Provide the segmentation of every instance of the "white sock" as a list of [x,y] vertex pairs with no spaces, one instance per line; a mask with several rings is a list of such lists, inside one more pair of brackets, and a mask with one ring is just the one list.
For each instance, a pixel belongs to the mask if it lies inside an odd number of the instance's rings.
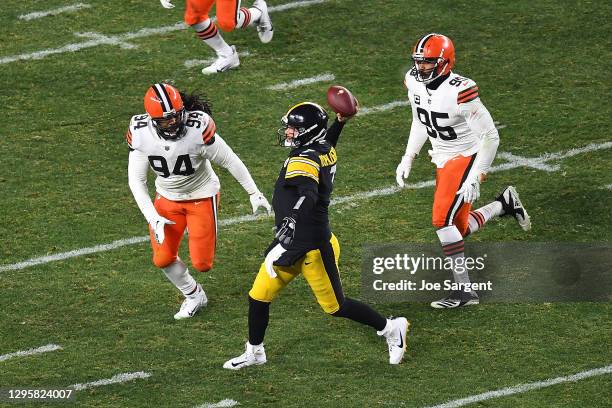
[[456,283],[460,283],[469,284],[470,282],[469,276],[467,270],[465,269],[464,244],[463,238],[456,226],[452,225],[436,230],[437,234],[442,246],[444,254],[447,258],[451,258],[453,261],[453,276]]
[[494,217],[503,215],[503,211],[502,204],[498,201],[494,201],[474,211],[470,211],[468,218],[469,228],[469,232],[470,234],[475,232],[482,228],[485,224],[487,222]]
[[210,18],[192,26],[195,30],[198,37],[199,38],[215,51],[218,56],[227,56],[231,55],[233,51],[231,47],[225,42],[215,24],[213,24]]
[[166,276],[174,285],[178,289],[183,293],[183,295],[187,296],[196,292],[198,288],[197,283],[193,277],[189,273],[185,265],[181,260],[177,258],[175,262],[164,268],[162,268]]
[[250,26],[256,25],[259,21],[262,14],[260,10],[253,7],[249,8],[241,7],[238,13],[237,20],[237,27],[244,29]]

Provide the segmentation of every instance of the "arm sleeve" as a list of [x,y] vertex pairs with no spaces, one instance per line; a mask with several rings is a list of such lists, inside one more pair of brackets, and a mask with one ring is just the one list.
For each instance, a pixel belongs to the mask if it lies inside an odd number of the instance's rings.
[[205,146],[204,151],[204,156],[214,163],[228,170],[232,175],[242,186],[249,195],[256,193],[259,191],[247,168],[244,164],[227,143],[217,134],[214,134],[214,141],[210,144]]
[[138,206],[145,218],[149,224],[157,214],[147,189],[147,174],[149,163],[146,155],[136,150],[134,150],[129,153],[128,169],[128,184]]
[[290,157],[286,167],[285,179],[286,183],[285,188],[291,188],[295,189],[297,198],[292,208],[291,213],[292,217],[297,221],[305,214],[312,210],[319,198],[318,191],[320,164],[317,156],[313,155],[301,154],[302,155]]
[[329,128],[327,131],[326,139],[331,145],[335,147],[338,141],[341,132],[346,122],[339,122],[336,117],[333,123]]
[[459,105],[460,112],[465,119],[469,127],[480,139],[480,147],[476,157],[475,163],[473,168],[477,175],[488,172],[495,157],[500,140],[499,135],[492,118],[489,112],[478,98],[468,103],[463,103]]
[[303,214],[309,213],[315,206],[318,200],[318,190],[316,182],[303,178],[301,178],[300,182],[284,188],[295,188],[297,193],[297,199],[291,211],[291,215],[298,223]]
[[413,121],[411,125],[410,133],[407,144],[406,148],[405,155],[410,157],[415,158],[419,153],[428,138],[427,134],[420,129],[421,125],[417,123],[413,117]]

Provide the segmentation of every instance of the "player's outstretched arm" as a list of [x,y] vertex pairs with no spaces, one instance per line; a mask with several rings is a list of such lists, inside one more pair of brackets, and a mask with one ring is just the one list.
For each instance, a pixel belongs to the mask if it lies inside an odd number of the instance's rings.
[[205,147],[204,155],[214,163],[227,169],[232,175],[242,186],[249,195],[254,214],[260,209],[264,209],[269,215],[271,212],[271,207],[268,201],[257,187],[248,169],[227,143],[217,134],[215,134],[213,143]]

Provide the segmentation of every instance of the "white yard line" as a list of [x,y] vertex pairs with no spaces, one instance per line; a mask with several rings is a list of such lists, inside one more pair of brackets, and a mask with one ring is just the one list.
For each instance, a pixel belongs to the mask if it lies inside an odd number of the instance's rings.
[[[18,270],[33,266],[95,253],[103,252],[134,244],[141,243],[149,240],[149,236],[140,236],[114,241],[109,243],[46,256],[38,257],[14,264],[0,265],[0,272],[14,270]],[[555,153],[546,153],[539,157],[527,159],[519,156],[511,156],[519,159],[491,167],[490,172],[497,172],[527,166],[531,161],[542,164],[550,160],[559,160],[571,157],[583,153],[612,148],[612,141],[602,143],[593,143],[583,147]],[[336,198],[332,200],[331,205],[335,205],[359,201],[370,198],[391,195],[401,190],[395,185],[387,187]],[[245,215],[219,221],[219,226],[227,226],[247,222],[251,222],[268,216],[262,215]],[[408,184],[406,188],[411,189],[419,189],[435,186],[435,180],[427,180],[415,183]]]
[[19,19],[27,21],[44,17],[54,15],[60,14],[66,12],[71,12],[76,11],[81,9],[90,8],[91,6],[90,4],[79,3],[72,5],[44,11],[33,12],[26,14],[18,16]]
[[0,355],[0,362],[8,360],[17,357],[21,357],[33,355],[62,349],[62,347],[58,345],[52,344],[47,345],[43,346],[26,350],[14,352],[8,354]]
[[394,109],[398,107],[402,107],[410,105],[408,100],[399,100],[395,101],[385,104],[372,107],[361,107],[357,115],[358,116],[362,116],[374,113],[382,112]]
[[[206,58],[208,59],[198,60],[186,60],[183,65],[187,68],[192,68],[198,66],[207,66],[213,63],[216,59],[216,57]],[[251,55],[249,51],[238,52],[239,57],[244,58],[242,57],[247,57]]]
[[528,383],[475,395],[451,401],[438,405],[427,407],[428,408],[456,408],[475,403],[505,396],[522,393],[563,383],[577,381],[596,376],[608,374],[612,373],[612,365],[585,371],[572,375],[563,377],[559,377],[543,381]]
[[[152,28],[144,28],[138,31],[115,35],[106,35],[98,33],[77,33],[76,36],[89,36],[90,40],[78,43],[73,43],[57,48],[52,48],[10,56],[0,57],[0,65],[18,61],[42,59],[51,55],[73,52],[102,45],[118,45],[124,48],[135,48],[136,46],[127,42],[129,40],[163,34],[188,28],[182,21],[172,25]],[[304,7],[323,3],[328,0],[311,0],[305,1],[293,2],[277,6],[269,7],[268,11],[271,12],[283,11],[295,8]]]
[[304,1],[298,1],[285,4],[276,6],[272,6],[268,8],[269,13],[270,12],[283,11],[295,8],[300,8],[323,3],[328,0],[306,0]]
[[82,383],[74,384],[68,387],[78,391],[101,386],[125,382],[130,381],[137,379],[142,379],[150,377],[151,375],[150,373],[139,371],[140,372],[126,373],[118,374],[110,378],[95,381],[86,383]]
[[199,405],[193,408],[226,408],[233,407],[237,405],[241,405],[236,401],[231,399],[225,399],[216,403],[205,403],[201,405]]
[[267,87],[267,89],[280,91],[281,90],[287,90],[319,82],[332,81],[336,78],[334,74],[323,74],[312,77],[285,82],[270,86]]

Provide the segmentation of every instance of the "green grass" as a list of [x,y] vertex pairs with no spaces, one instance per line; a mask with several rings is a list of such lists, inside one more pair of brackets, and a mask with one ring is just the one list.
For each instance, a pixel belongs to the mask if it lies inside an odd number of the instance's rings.
[[[503,123],[500,150],[528,157],[609,141],[610,111],[609,49],[611,6],[604,2],[529,2],[442,1],[420,5],[398,0],[361,3],[333,0],[326,3],[272,14],[275,26],[274,42],[262,46],[253,31],[225,34],[227,41],[253,56],[242,59],[240,69],[219,76],[203,77],[197,68],[184,68],[184,60],[209,58],[212,53],[187,30],[130,40],[138,49],[128,50],[108,45],[0,66],[0,97],[4,102],[4,125],[0,133],[0,209],[0,265],[146,234],[146,225],[127,187],[127,149],[123,137],[131,115],[142,112],[142,96],[152,82],[171,78],[181,88],[203,90],[212,102],[219,132],[246,163],[262,191],[269,195],[287,151],[273,147],[280,117],[292,104],[306,99],[325,104],[326,82],[281,92],[265,90],[268,85],[330,72],[368,107],[406,98],[402,83],[413,42],[424,33],[437,30],[453,38],[457,51],[457,72],[475,80],[494,119]],[[78,392],[78,407],[189,407],[230,398],[245,406],[422,407],[499,388],[566,375],[611,364],[610,303],[484,304],[476,308],[438,313],[423,304],[377,304],[381,313],[407,316],[413,323],[406,364],[393,368],[387,364],[386,345],[367,328],[323,315],[303,279],[296,279],[273,304],[266,342],[268,365],[235,373],[220,368],[225,360],[241,352],[246,338],[246,296],[271,235],[269,219],[222,228],[214,270],[197,276],[209,295],[210,305],[194,319],[175,323],[172,318],[182,299],[151,262],[147,243],[0,274],[0,355],[50,343],[60,344],[64,350],[0,362],[0,386],[55,387],[107,378],[122,372],[148,371],[152,378]],[[482,203],[508,184],[516,184],[533,218],[534,230],[524,234],[510,221],[498,221],[469,239],[487,242],[506,240],[588,242],[611,241],[610,190],[603,187],[612,183],[610,149],[559,160],[561,170],[551,173],[524,167],[492,174],[482,188]],[[61,1],[7,1],[0,16],[0,58],[84,41],[73,32],[123,33],[173,24],[182,19],[183,1],[169,12],[154,1],[89,1],[93,8],[27,22],[17,19],[17,15],[66,5]],[[342,245],[341,272],[346,294],[359,298],[362,244],[370,242],[437,242],[431,225],[431,187],[335,206],[330,210],[332,225]],[[408,107],[356,118],[347,127],[338,148],[340,166],[334,191],[337,197],[390,186],[411,125]],[[604,407],[609,399],[610,375],[475,404],[484,407]],[[222,219],[247,214],[251,208],[241,187],[223,170],[218,170],[222,184]],[[409,182],[433,179],[435,170],[423,155],[415,164]]]

